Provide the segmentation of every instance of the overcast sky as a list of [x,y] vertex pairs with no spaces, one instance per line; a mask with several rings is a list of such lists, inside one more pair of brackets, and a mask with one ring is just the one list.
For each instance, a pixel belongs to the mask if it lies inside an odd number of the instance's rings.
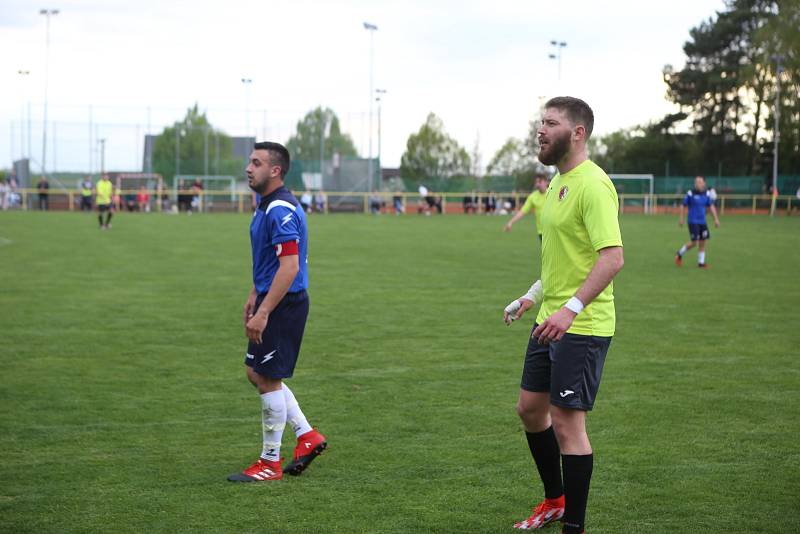
[[[673,108],[666,102],[661,70],[666,63],[682,67],[689,29],[724,8],[723,0],[675,0],[667,2],[563,0],[407,1],[263,1],[71,0],[34,4],[27,0],[1,0],[0,5],[0,169],[28,150],[27,109],[31,107],[31,147],[35,171],[41,158],[45,83],[45,18],[39,8],[59,9],[50,26],[48,169],[82,171],[98,164],[96,138],[107,138],[106,166],[112,170],[141,170],[142,136],[181,118],[186,108],[197,102],[214,124],[232,135],[252,134],[285,143],[303,114],[319,104],[333,108],[363,156],[368,153],[370,34],[362,25],[365,20],[378,26],[374,34],[374,88],[387,90],[381,109],[383,166],[398,166],[409,134],[417,131],[431,110],[443,119],[446,130],[471,152],[478,138],[484,166],[508,137],[524,137],[542,99],[564,93],[584,98],[594,109],[598,135],[657,118]],[[562,50],[560,79],[556,60],[549,59],[552,39],[568,43]],[[374,111],[373,155],[378,151],[377,105]],[[240,80],[253,79],[248,89]]]

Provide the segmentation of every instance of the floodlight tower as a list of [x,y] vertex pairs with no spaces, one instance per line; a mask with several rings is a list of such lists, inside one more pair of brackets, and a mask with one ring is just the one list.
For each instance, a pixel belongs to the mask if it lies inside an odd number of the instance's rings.
[[45,16],[46,20],[46,46],[45,69],[44,105],[43,118],[43,134],[42,153],[41,170],[43,175],[46,175],[46,157],[47,135],[48,96],[49,59],[50,37],[50,17],[59,14],[59,9],[40,9],[39,14]]
[[[388,90],[382,89],[375,89],[375,95],[376,93],[375,101],[377,102],[378,136],[377,159],[378,159],[379,167],[382,166],[381,161],[381,105],[382,95],[386,94]],[[380,175],[380,168],[379,173]]]
[[561,74],[561,60],[562,52],[563,48],[567,46],[567,43],[564,41],[551,40],[550,43],[552,47],[555,47],[555,53],[549,53],[549,59],[553,59],[557,60],[558,68],[558,73],[557,78],[560,90]]
[[245,110],[246,136],[250,136],[249,112],[250,88],[252,83],[252,79],[243,77],[241,80],[245,90]]
[[373,85],[373,68],[374,46],[374,32],[378,30],[377,25],[367,22],[363,22],[364,29],[368,31],[370,35],[370,49],[369,58],[370,64],[369,73],[369,116],[368,157],[368,182],[369,191],[372,191],[373,174],[372,149],[372,132],[373,100],[374,96]]
[[775,209],[775,197],[777,189],[778,168],[779,146],[780,132],[779,125],[780,115],[780,78],[783,71],[782,61],[784,60],[784,55],[775,55],[771,57],[776,63],[776,86],[775,109],[774,145],[773,162],[772,191],[771,215],[774,215]]
[[[31,126],[30,121],[30,103],[28,100],[27,109],[28,110],[27,117],[27,129],[28,139],[27,148],[27,155],[26,157],[25,142],[25,111],[26,107],[24,102],[21,103],[22,107],[20,118],[20,154],[21,158],[30,158],[30,148],[31,144],[30,137]],[[19,69],[18,74],[21,80],[24,80],[30,75],[30,71],[26,69]],[[24,87],[21,93],[24,94],[28,94],[27,87]],[[28,86],[23,82],[24,86]]]

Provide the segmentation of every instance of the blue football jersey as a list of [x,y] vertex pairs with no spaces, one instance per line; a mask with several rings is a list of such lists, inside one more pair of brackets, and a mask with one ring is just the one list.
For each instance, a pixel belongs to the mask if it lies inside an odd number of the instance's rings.
[[689,190],[684,198],[683,203],[684,206],[688,206],[688,224],[706,224],[706,208],[712,205],[713,202],[708,194],[708,191]]
[[281,187],[260,200],[258,207],[254,213],[250,228],[253,268],[253,282],[257,292],[262,295],[268,292],[279,266],[279,260],[274,246],[291,241],[297,241],[299,256],[299,271],[288,291],[295,292],[307,289],[308,283],[307,257],[308,248],[307,225],[304,211],[295,197],[285,187]]

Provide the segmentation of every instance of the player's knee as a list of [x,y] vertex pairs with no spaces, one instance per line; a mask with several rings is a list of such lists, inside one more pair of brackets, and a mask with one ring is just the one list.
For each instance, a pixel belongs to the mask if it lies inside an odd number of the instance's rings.
[[544,429],[550,426],[549,411],[547,406],[541,406],[535,403],[525,402],[519,400],[516,407],[517,414],[523,422],[527,429]]

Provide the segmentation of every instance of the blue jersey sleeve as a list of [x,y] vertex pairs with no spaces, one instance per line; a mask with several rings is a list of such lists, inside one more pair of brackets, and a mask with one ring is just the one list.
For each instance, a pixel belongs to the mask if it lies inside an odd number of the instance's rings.
[[687,192],[683,200],[683,205],[685,206],[689,206],[690,202],[691,194],[691,192]]
[[294,211],[284,207],[280,207],[272,210],[268,213],[271,242],[270,244],[275,245],[294,240],[300,240],[300,227],[298,217]]

